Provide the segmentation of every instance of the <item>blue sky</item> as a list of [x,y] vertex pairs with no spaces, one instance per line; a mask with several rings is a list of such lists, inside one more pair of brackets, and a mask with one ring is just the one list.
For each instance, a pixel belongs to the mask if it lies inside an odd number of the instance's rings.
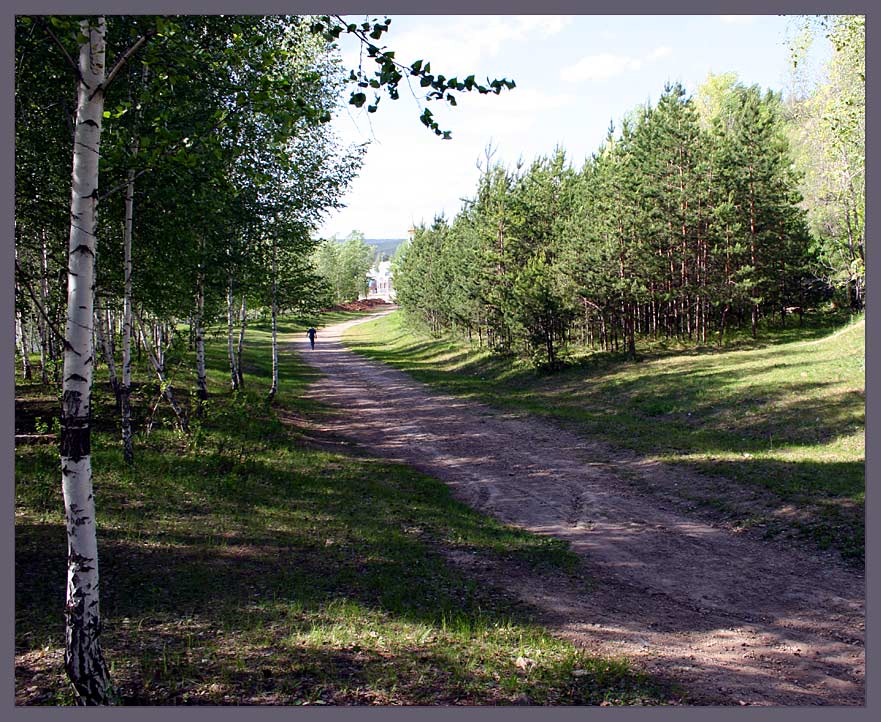
[[[476,163],[490,142],[496,150],[494,159],[512,166],[520,157],[527,163],[561,145],[576,166],[600,146],[611,120],[618,126],[622,117],[638,104],[656,101],[667,81],[681,81],[691,95],[710,73],[736,72],[742,82],[786,92],[791,67],[787,42],[792,30],[792,19],[780,16],[531,16],[392,16],[392,26],[384,41],[406,65],[418,59],[431,61],[433,72],[449,76],[506,77],[514,79],[518,87],[499,96],[460,95],[456,109],[428,103],[443,128],[452,130],[453,140],[440,140],[419,123],[420,106],[406,87],[397,102],[385,97],[374,115],[350,107],[335,121],[339,135],[348,142],[371,141],[362,170],[345,197],[347,208],[331,213],[317,235],[345,237],[352,230],[362,231],[368,238],[405,237],[409,227],[443,212],[451,219],[475,189],[479,173]],[[358,45],[345,37],[341,44],[345,63],[358,65]]]

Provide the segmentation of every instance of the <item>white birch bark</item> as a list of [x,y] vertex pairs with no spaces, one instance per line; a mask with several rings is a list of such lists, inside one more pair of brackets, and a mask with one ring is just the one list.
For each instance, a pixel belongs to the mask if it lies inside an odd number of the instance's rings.
[[157,345],[157,358],[160,369],[165,373],[165,356],[166,350],[165,343],[166,339],[171,337],[172,334],[161,327]]
[[233,280],[230,274],[228,289],[228,353],[230,366],[231,380],[231,387],[233,391],[238,390],[238,371],[236,365],[236,360],[234,350],[234,329],[235,315],[233,289]]
[[[130,400],[131,386],[131,361],[132,315],[132,247],[133,201],[135,170],[130,168],[127,177],[125,204],[124,239],[124,281],[122,359],[122,377],[119,396],[121,409],[121,432],[123,447],[124,461],[131,466],[134,462]],[[134,151],[137,153],[137,142]]]
[[[204,276],[200,273],[197,284],[196,313],[194,320],[197,372],[197,395],[200,402],[204,402],[208,399],[207,386],[207,378],[205,362],[204,331],[203,323],[204,307]],[[197,413],[201,415],[202,403],[200,403]]]
[[120,393],[119,380],[116,371],[115,360],[108,339],[108,333],[105,324],[105,320],[106,316],[103,312],[100,305],[100,301],[96,297],[95,302],[95,318],[94,322],[98,343],[104,354],[105,362],[107,364],[110,381],[116,399],[117,409],[120,410]]
[[138,336],[159,379],[160,383],[161,393],[165,396],[177,418],[180,429],[184,434],[188,434],[188,421],[185,413],[175,399],[169,382],[165,375],[163,366],[160,362],[157,355],[147,339],[143,321],[138,317]]
[[114,315],[111,309],[107,308],[105,312],[105,327],[108,331],[107,341],[110,353],[115,359],[115,345],[116,325]]
[[17,312],[16,316],[17,332],[17,336],[20,343],[20,351],[22,362],[22,369],[23,377],[26,381],[32,379],[32,371],[29,359],[29,349],[30,345],[26,330],[25,317],[21,312]]
[[271,311],[272,351],[272,384],[268,396],[270,401],[274,398],[278,390],[278,355],[277,332],[277,273],[276,250],[275,240],[273,240],[272,259],[272,288]]
[[[50,348],[51,338],[47,323],[41,316],[37,316],[40,339],[40,349],[41,377],[44,384],[49,384],[48,371],[48,364],[50,359],[55,357]],[[45,230],[41,234],[41,275],[40,282],[41,301],[44,309],[49,313],[48,266],[48,257]]]
[[237,366],[238,388],[243,388],[244,384],[242,360],[244,340],[246,329],[247,320],[246,297],[244,293],[242,299],[240,315],[240,332],[237,347]]
[[89,39],[80,46],[78,100],[74,140],[68,269],[68,293],[64,353],[61,434],[61,452],[62,482],[68,542],[68,566],[65,667],[82,704],[107,704],[112,693],[108,668],[104,660],[100,644],[99,583],[96,528],[90,452],[90,394],[94,359],[91,344],[92,331],[100,134],[104,101],[103,84],[105,76],[105,21],[101,16],[97,21],[82,20],[81,31]]

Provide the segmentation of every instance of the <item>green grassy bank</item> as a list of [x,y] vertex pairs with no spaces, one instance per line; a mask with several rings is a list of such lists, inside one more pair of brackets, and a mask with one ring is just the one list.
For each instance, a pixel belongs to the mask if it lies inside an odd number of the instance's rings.
[[[345,341],[356,352],[392,365],[441,390],[501,407],[553,419],[582,434],[650,458],[693,469],[719,481],[715,498],[701,500],[743,525],[761,525],[769,536],[792,534],[825,548],[835,548],[854,564],[862,564],[864,540],[865,358],[864,321],[858,320],[837,330],[815,323],[800,331],[792,327],[755,345],[744,341],[736,349],[657,350],[636,363],[598,353],[558,374],[547,375],[459,340],[430,338],[411,331],[400,312],[350,329]],[[725,484],[727,480],[772,494],[779,500],[778,509],[795,507],[796,514],[766,513],[752,516],[734,511],[726,501]],[[687,484],[676,492],[688,498]]]

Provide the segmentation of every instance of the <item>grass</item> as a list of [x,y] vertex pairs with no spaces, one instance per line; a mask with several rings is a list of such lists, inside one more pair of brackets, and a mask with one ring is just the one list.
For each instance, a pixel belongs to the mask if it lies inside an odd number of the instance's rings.
[[602,353],[589,356],[559,374],[547,375],[454,338],[426,338],[407,327],[400,312],[350,329],[345,341],[356,352],[394,366],[439,389],[493,405],[555,420],[578,432],[647,457],[694,470],[719,481],[717,497],[702,502],[738,516],[726,500],[725,484],[729,481],[774,495],[779,501],[778,509],[795,505],[798,514],[766,513],[753,518],[742,514],[739,523],[763,525],[768,535],[787,534],[810,540],[822,548],[834,548],[856,565],[863,562],[864,532],[865,325],[861,319],[835,332],[820,318],[801,330],[792,327],[767,334],[759,343],[740,338],[734,348],[666,349],[654,348],[636,363]]
[[[536,573],[580,575],[577,559],[564,543],[506,527],[456,502],[442,483],[402,466],[362,456],[321,450],[279,418],[285,413],[312,416],[322,409],[299,398],[315,374],[291,351],[281,351],[280,391],[273,408],[264,404],[270,373],[268,328],[257,324],[248,329],[245,390],[233,395],[228,389],[225,348],[221,337],[208,344],[210,402],[188,438],[175,431],[170,414],[161,406],[151,435],[137,434],[135,467],[125,467],[119,446],[109,384],[95,383],[93,457],[102,586],[103,645],[122,704],[662,704],[683,699],[679,692],[633,671],[624,660],[595,658],[538,626],[531,611],[502,590],[485,585],[450,562],[450,553],[466,551],[506,568]],[[16,698],[18,704],[72,704],[74,699],[63,673],[63,617],[66,553],[56,447],[27,444],[16,449],[16,558],[15,604]],[[19,383],[16,421],[21,433],[58,415],[51,389]],[[135,370],[136,429],[141,429],[158,390],[141,363]],[[192,357],[184,348],[175,360],[175,390],[190,403]],[[285,321],[282,342],[302,335],[307,325]]]

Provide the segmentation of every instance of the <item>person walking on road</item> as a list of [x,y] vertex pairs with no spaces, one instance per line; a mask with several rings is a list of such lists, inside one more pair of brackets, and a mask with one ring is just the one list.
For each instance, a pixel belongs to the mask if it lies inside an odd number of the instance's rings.
[[307,332],[309,339],[311,347],[314,351],[315,343],[316,330],[314,327],[310,327]]

